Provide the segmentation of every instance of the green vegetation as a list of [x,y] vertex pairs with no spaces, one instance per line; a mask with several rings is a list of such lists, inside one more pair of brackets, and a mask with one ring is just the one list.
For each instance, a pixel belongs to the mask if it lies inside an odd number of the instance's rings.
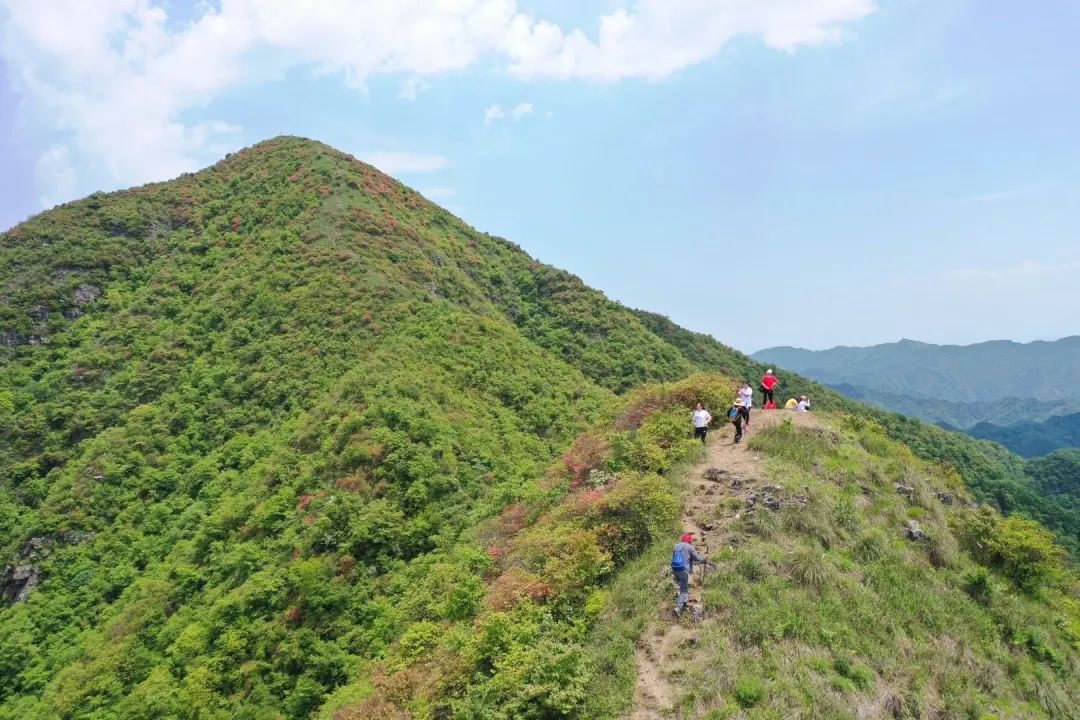
[[1075,511],[1080,511],[1080,448],[1058,451],[1044,457],[1030,460],[1025,464],[1025,471],[1030,479],[1033,489],[1040,494],[1053,500],[1063,507]]
[[[1047,532],[1029,521],[939,500],[935,490],[964,495],[957,475],[918,460],[906,447],[888,439],[882,428],[859,417],[843,416],[827,431],[782,424],[756,432],[749,447],[767,457],[766,473],[786,486],[779,511],[718,508],[726,550],[713,556],[720,567],[708,575],[703,594],[708,619],[694,629],[694,642],[681,645],[672,664],[677,718],[741,717],[762,718],[860,717],[941,718],[1024,717],[1073,718],[1080,703],[1080,585]],[[904,521],[916,507],[927,539],[914,541],[905,534]],[[598,645],[611,643],[606,618],[593,636]],[[899,482],[912,489],[909,496],[896,491]]]
[[[701,449],[687,438],[688,408],[699,399],[718,409],[733,397],[733,379],[695,369],[757,372],[753,362],[714,341],[614,303],[566,273],[536,262],[509,243],[478,232],[372,168],[315,142],[283,137],[254,146],[199,174],[64,205],[0,235],[0,564],[34,568],[35,589],[5,573],[0,628],[0,718],[611,718],[625,708],[633,680],[632,649],[656,601],[656,570],[679,510],[677,474]],[[946,586],[973,604],[976,593],[1024,636],[1016,678],[1031,679],[1029,661],[1074,668],[1068,632],[1026,615],[1071,578],[1042,530],[1022,524],[968,527],[1001,540],[986,557],[988,580],[979,586],[961,546],[932,545]],[[793,602],[825,595],[844,570],[840,547],[881,564],[896,554],[890,531],[863,529],[865,510],[851,491],[843,501],[823,488],[802,513],[756,516],[747,531],[779,547],[801,537],[797,563],[777,554],[732,557],[739,572]],[[999,448],[863,408],[794,376],[784,388],[813,394],[816,408],[853,408],[955,469],[976,493],[1003,487],[998,503],[1042,521],[1066,538],[1074,514],[1018,493],[1022,464]],[[775,437],[776,462],[797,463],[835,451],[830,438]],[[759,657],[729,677],[768,691],[751,706],[762,710],[779,698]],[[854,434],[874,458],[895,454],[895,445],[870,422]],[[860,688],[862,667],[878,667],[853,650],[847,672],[830,663],[829,678]],[[765,618],[740,624],[746,637],[773,637],[777,626]],[[1035,678],[1048,704],[1063,697],[1054,673]],[[1023,576],[1024,558],[1036,560],[1036,574]]]
[[1040,422],[1018,422],[1011,424],[1004,423],[999,420],[992,422],[981,422],[964,431],[975,437],[1000,443],[1014,452],[1025,457],[1036,457],[1046,455],[1058,450],[1072,448],[1080,446],[1080,412],[1072,412],[1048,417]]
[[[996,443],[976,439],[964,434],[948,431],[921,421],[854,401],[827,387],[781,370],[781,397],[805,394],[812,399],[815,411],[842,411],[863,417],[884,428],[889,438],[907,444],[919,458],[957,471],[977,501],[991,503],[1004,513],[1021,515],[1037,521],[1050,529],[1075,558],[1080,558],[1080,507],[1059,502],[1060,498],[1044,495],[1031,485],[1025,473],[1025,462]],[[700,368],[732,374],[755,382],[768,366],[742,355],[707,336],[686,331],[664,318],[637,311],[651,329],[680,350]]]

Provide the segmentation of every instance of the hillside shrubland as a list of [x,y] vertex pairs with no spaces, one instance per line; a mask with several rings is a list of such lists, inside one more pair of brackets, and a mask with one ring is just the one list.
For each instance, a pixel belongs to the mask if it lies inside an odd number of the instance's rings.
[[[687,409],[699,399],[720,410],[732,396],[735,378],[761,369],[743,355],[655,316],[629,311],[566,273],[537,262],[508,242],[478,232],[375,169],[318,143],[287,136],[253,146],[196,175],[63,205],[0,235],[0,555],[4,596],[0,611],[0,718],[508,718],[611,717],[626,699],[626,652],[653,596],[643,574],[654,573],[679,515],[679,470],[701,450],[686,438]],[[813,393],[816,407],[851,412],[912,449],[881,439],[914,468],[917,457],[955,469],[950,483],[1047,525],[1075,549],[1077,513],[1039,495],[1026,483],[1021,462],[1001,449],[857,405],[800,378],[787,375],[785,389]],[[989,515],[992,534],[1032,542],[985,546],[986,594],[1018,607],[1012,621],[1043,629],[1069,578],[1041,528]],[[1046,663],[1006,639],[989,657],[1008,678],[1031,679]],[[1068,670],[1074,651],[1065,624],[1034,645]],[[958,566],[926,589],[951,588],[975,561],[962,553],[972,535],[956,530]],[[1028,580],[1015,577],[1026,556],[1046,564]],[[812,542],[793,526],[776,543]],[[36,588],[15,577],[16,568],[31,568]],[[1051,668],[1043,685],[1062,693]],[[815,479],[830,499],[832,476]]]

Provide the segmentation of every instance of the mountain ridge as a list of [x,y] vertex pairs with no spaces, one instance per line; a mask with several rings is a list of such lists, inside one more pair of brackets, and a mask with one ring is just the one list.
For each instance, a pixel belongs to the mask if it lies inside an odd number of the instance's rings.
[[[665,553],[679,517],[679,468],[701,456],[686,432],[687,409],[700,400],[719,411],[733,396],[735,378],[755,377],[762,365],[709,337],[612,301],[571,274],[535,261],[510,242],[478,232],[392,178],[322,143],[282,136],[235,153],[211,168],[164,183],[76,200],[0,234],[0,558],[7,567],[33,569],[34,585],[21,601],[0,608],[0,718],[510,718],[619,717],[632,693],[615,683],[602,693],[592,689],[624,673],[636,639],[620,587]],[[966,618],[987,627],[1011,611],[1016,639],[980,634],[979,659],[1004,678],[996,658],[1013,651],[1018,680],[1002,679],[996,696],[1046,717],[1072,691],[1058,669],[1074,666],[1071,635],[1050,634],[1055,616],[1033,592],[1062,593],[1072,577],[1046,532],[1020,515],[1038,517],[1075,549],[1080,519],[1029,490],[1021,462],[1001,449],[855,403],[803,378],[783,371],[784,391],[812,393],[816,412],[836,411],[836,435],[779,434],[759,452],[791,456],[823,492],[823,519],[852,512],[854,476],[878,494],[965,482],[972,493],[1017,517],[977,516],[965,504],[945,511],[929,496],[889,507],[936,530],[949,550],[949,511],[981,540],[1013,538],[998,555],[958,560],[939,576],[922,548],[896,535],[881,546],[889,573],[915,562],[926,594],[944,582]],[[968,607],[960,572],[988,572],[987,608]],[[1036,581],[1010,567],[1003,555],[1020,547],[1041,558]],[[801,544],[827,531],[801,515],[789,536]],[[859,700],[822,686],[813,712]],[[934,702],[935,689],[910,685],[909,707]],[[788,582],[786,565],[765,570],[780,586]],[[807,636],[819,653],[832,631]],[[993,696],[972,686],[973,704]],[[883,665],[882,678],[904,678]]]

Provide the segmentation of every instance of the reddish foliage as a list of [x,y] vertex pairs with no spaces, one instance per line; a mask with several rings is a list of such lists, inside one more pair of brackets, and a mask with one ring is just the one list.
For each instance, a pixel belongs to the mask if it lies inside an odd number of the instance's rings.
[[516,533],[528,525],[527,513],[523,507],[515,504],[506,508],[500,516],[500,524],[503,528],[512,533]]
[[301,608],[294,606],[287,609],[285,613],[285,619],[288,624],[293,625],[297,625],[303,622],[304,617]]
[[338,572],[342,575],[349,575],[355,567],[357,561],[350,555],[344,555],[338,559]]
[[662,399],[654,394],[637,397],[616,420],[615,425],[618,430],[623,431],[636,430],[653,413],[662,407],[663,403]]
[[506,610],[511,608],[523,599],[527,598],[537,602],[542,602],[553,594],[553,589],[538,577],[520,568],[512,567],[497,578],[490,588],[488,597],[491,607],[497,610]]
[[610,443],[603,437],[595,433],[587,432],[578,437],[564,455],[563,460],[564,464],[571,475],[575,484],[579,484],[584,481],[592,470],[601,468],[611,449]]

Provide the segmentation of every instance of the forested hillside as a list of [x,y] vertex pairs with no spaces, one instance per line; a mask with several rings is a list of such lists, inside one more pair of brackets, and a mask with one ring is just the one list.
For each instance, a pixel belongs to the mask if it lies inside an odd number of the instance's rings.
[[[570,718],[590,713],[591,689],[606,673],[595,638],[599,621],[619,609],[611,586],[642,553],[657,552],[677,526],[680,487],[674,470],[700,452],[686,437],[687,409],[698,399],[722,410],[738,376],[756,375],[762,367],[714,340],[612,302],[568,273],[537,263],[512,244],[476,231],[377,170],[319,143],[284,136],[249,148],[200,173],[119,193],[98,194],[39,215],[0,237],[0,718]],[[955,469],[975,495],[1045,523],[1075,551],[1080,515],[1031,491],[1020,460],[1000,448],[868,408],[786,373],[784,390],[812,393],[816,408],[857,413],[928,461]],[[1074,669],[1069,636],[1042,644],[1064,671]]]
[[981,422],[965,431],[972,436],[993,441],[1005,445],[1018,454],[1027,457],[1036,457],[1048,454],[1058,450],[1080,447],[1080,412],[1051,417],[1041,422],[1022,422],[1009,425]]

